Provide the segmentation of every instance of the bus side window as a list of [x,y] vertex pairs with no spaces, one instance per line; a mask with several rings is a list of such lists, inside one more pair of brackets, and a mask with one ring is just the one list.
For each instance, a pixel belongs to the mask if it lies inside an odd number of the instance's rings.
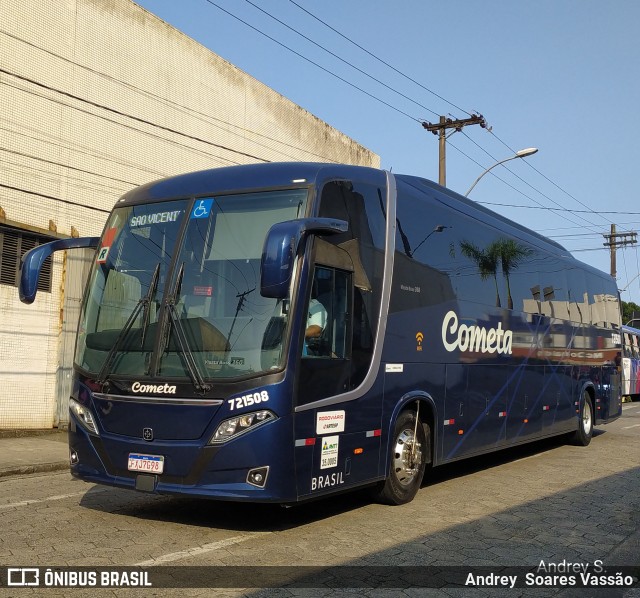
[[624,333],[623,336],[624,341],[623,346],[623,351],[624,357],[630,358],[633,357],[633,340],[628,333]]

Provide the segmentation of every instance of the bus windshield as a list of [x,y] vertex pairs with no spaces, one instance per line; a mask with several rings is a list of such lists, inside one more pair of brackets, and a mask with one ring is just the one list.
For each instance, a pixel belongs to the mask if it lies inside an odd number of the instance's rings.
[[260,264],[263,242],[270,227],[275,223],[302,217],[306,210],[307,189],[295,189],[180,200],[116,208],[110,216],[93,265],[80,322],[76,359],[77,366],[101,379],[114,375],[174,378],[193,377],[194,369],[203,380],[243,377],[282,367],[282,347],[287,325],[287,304],[281,300],[262,297],[260,293]]

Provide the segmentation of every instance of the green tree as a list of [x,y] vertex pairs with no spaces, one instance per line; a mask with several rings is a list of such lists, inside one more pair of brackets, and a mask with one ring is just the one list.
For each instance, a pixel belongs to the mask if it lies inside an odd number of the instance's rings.
[[519,267],[522,262],[534,252],[532,250],[518,243],[512,239],[503,238],[497,240],[489,246],[488,250],[498,255],[501,263],[503,275],[505,276],[507,287],[508,308],[513,310],[513,303],[510,286],[510,277],[511,272]]
[[[622,323],[625,324],[631,320],[632,320],[634,316],[634,312],[636,312],[636,315],[640,314],[640,306],[633,302],[629,302],[621,301],[622,309]],[[638,328],[640,328],[640,321],[636,320],[635,322],[631,322],[631,326]]]
[[485,249],[480,248],[468,241],[463,241],[459,244],[463,255],[475,262],[478,268],[481,279],[485,280],[493,275],[496,291],[496,307],[501,307],[501,303],[498,286],[497,277],[497,270],[499,255],[497,250],[496,243],[493,243]]
[[512,239],[504,238],[499,238],[482,249],[469,241],[461,241],[460,246],[462,254],[476,263],[482,280],[493,276],[496,290],[496,306],[501,308],[501,303],[497,278],[497,266],[501,264],[502,272],[506,280],[508,309],[513,309],[513,302],[510,285],[510,274],[528,257],[533,254],[532,250]]

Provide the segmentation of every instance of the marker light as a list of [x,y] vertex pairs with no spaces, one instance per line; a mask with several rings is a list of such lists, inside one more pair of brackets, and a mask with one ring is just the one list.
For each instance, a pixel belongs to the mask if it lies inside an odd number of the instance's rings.
[[276,419],[275,414],[267,410],[264,410],[256,412],[248,413],[222,421],[218,427],[208,444],[218,444],[223,443],[263,424]]
[[95,435],[99,435],[93,415],[90,410],[71,398],[69,400],[69,409],[74,414],[81,425],[89,432]]

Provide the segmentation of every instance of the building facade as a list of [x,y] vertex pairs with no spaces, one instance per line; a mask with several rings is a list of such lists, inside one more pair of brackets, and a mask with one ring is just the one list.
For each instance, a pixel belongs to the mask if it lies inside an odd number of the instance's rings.
[[68,419],[67,405],[76,326],[84,278],[90,258],[85,254],[56,255],[50,270],[45,273],[34,305],[21,305],[16,287],[19,258],[28,248],[55,238],[99,235],[115,200],[133,186],[181,172],[252,162],[287,161],[323,161],[379,167],[379,157],[129,0],[0,0],[0,264],[0,429],[64,427]]

